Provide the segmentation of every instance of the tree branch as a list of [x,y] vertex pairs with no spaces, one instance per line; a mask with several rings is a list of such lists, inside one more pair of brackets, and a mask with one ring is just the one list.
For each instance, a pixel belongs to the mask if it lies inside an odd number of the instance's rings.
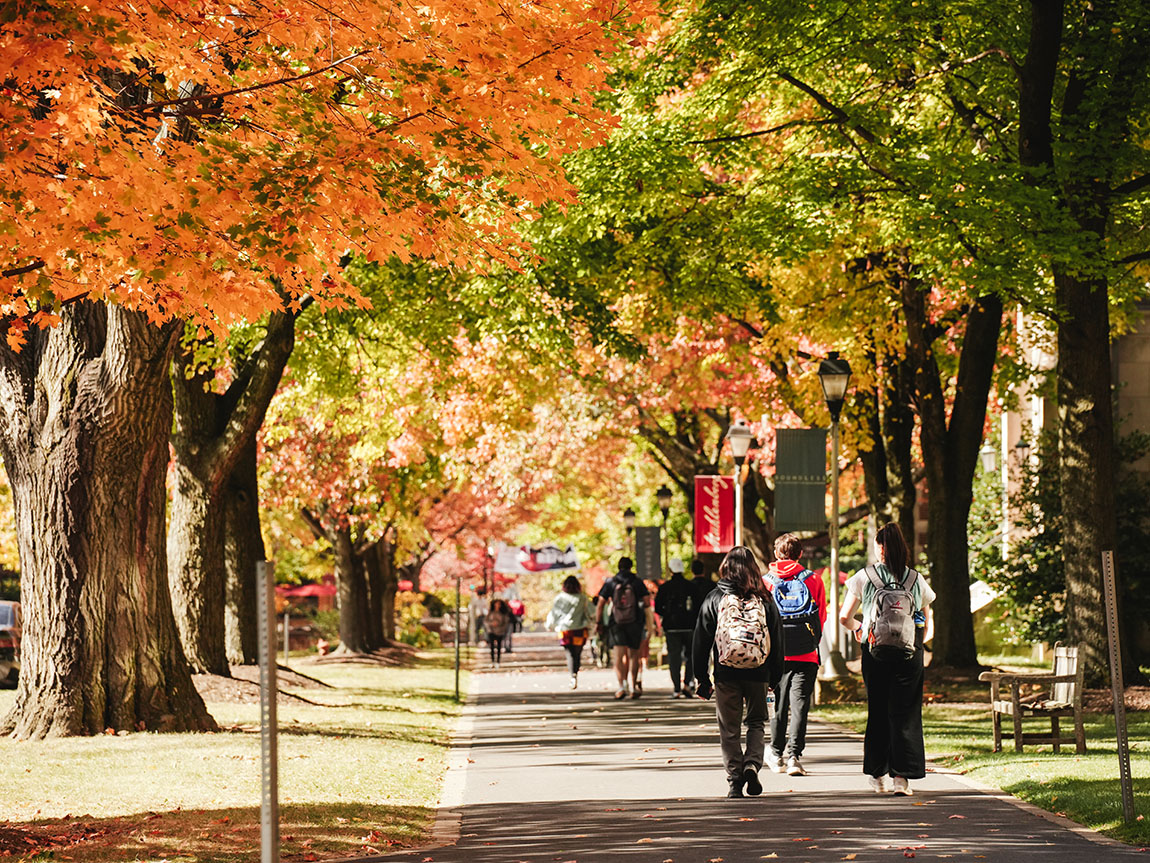
[[1127,195],[1138,191],[1150,185],[1150,174],[1146,174],[1123,183],[1111,190],[1112,194],[1117,195]]
[[42,259],[37,260],[24,266],[7,269],[0,272],[0,276],[7,278],[13,277],[37,270],[45,267],[47,262]]

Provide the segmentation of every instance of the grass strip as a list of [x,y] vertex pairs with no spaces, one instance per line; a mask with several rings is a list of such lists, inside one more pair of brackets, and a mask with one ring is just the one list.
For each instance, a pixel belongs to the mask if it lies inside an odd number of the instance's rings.
[[[208,703],[222,730],[215,734],[165,734],[139,733],[23,742],[0,738],[0,763],[4,763],[6,792],[0,801],[0,854],[7,849],[17,859],[69,859],[82,863],[110,860],[221,863],[250,859],[259,845],[260,757],[259,704]],[[316,703],[281,702],[279,750],[282,852],[285,860],[306,860],[383,851],[424,842],[432,823],[452,733],[460,708],[454,701],[454,673],[441,656],[421,653],[413,667],[384,667],[368,664],[302,664],[298,668],[333,688],[285,689]],[[14,695],[0,692],[0,712],[9,708]]]

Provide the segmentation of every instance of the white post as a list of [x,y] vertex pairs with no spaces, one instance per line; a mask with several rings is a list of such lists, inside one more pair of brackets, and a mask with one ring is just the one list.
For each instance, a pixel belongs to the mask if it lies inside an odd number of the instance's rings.
[[828,646],[832,654],[840,653],[839,594],[839,526],[838,522],[839,506],[839,423],[833,420],[831,430],[831,465],[832,507],[829,525],[830,557],[829,619],[831,626],[828,641]]
[[736,462],[736,470],[734,475],[735,487],[735,521],[734,542],[735,546],[742,546],[743,500],[743,496],[741,478],[741,465]]
[[261,803],[261,863],[279,863],[278,774],[277,739],[277,687],[275,637],[276,619],[274,597],[274,569],[267,561],[260,561],[255,565],[262,612],[259,616],[258,645],[260,668],[262,796]]

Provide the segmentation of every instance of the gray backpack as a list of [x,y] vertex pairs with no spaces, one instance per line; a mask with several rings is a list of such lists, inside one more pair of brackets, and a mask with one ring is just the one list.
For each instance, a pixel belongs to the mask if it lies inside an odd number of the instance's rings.
[[875,588],[874,613],[867,639],[869,650],[873,657],[881,661],[897,661],[911,659],[916,653],[914,616],[915,608],[913,588],[919,576],[916,570],[908,569],[901,582],[886,583],[872,565],[865,569],[869,581]]

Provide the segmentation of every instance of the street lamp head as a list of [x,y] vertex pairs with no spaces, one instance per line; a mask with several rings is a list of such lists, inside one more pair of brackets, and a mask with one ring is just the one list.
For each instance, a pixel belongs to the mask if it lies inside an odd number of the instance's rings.
[[656,492],[656,496],[659,508],[665,519],[670,508],[673,495],[672,491],[664,484],[659,487]]
[[623,522],[628,532],[634,528],[636,520],[636,513],[628,506],[623,512]]
[[732,453],[737,464],[741,466],[746,456],[754,436],[744,419],[738,419],[729,428],[725,438],[730,442]]
[[821,361],[818,373],[825,400],[832,417],[832,421],[837,422],[839,417],[849,383],[851,371],[849,364],[845,359],[840,358],[837,351],[830,351],[825,359]]
[[1024,438],[1018,441],[1015,445],[1015,450],[1020,463],[1024,463],[1028,461],[1030,452],[1030,443]]
[[986,473],[992,473],[996,467],[996,459],[997,453],[995,448],[988,442],[979,450],[979,457],[982,470]]

